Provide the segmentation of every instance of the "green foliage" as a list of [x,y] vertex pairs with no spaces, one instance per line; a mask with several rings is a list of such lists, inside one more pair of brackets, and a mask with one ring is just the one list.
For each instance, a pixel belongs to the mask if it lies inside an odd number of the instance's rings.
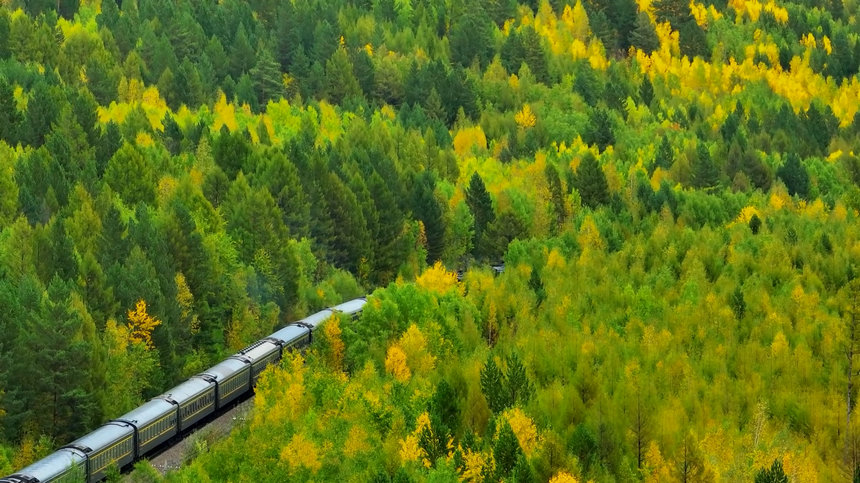
[[755,483],[787,483],[789,480],[788,476],[784,472],[781,460],[777,459],[776,458],[770,468],[763,468],[758,471],[755,476]]
[[577,170],[575,184],[583,203],[588,206],[594,209],[609,202],[609,195],[607,179],[596,158],[589,151],[583,158]]

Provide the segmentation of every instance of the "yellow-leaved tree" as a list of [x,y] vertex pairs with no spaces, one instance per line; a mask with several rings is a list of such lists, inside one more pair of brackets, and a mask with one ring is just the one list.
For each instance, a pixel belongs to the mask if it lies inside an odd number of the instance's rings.
[[407,383],[411,377],[411,372],[407,363],[406,355],[397,343],[388,348],[385,363],[385,370],[390,374],[398,381],[402,383]]
[[525,103],[522,108],[515,116],[515,121],[517,125],[523,128],[530,128],[536,126],[536,117],[529,104]]
[[148,349],[154,348],[151,335],[156,326],[160,325],[161,321],[151,316],[147,312],[147,306],[145,300],[139,299],[134,310],[129,310],[127,314],[128,322],[128,327],[130,334],[129,339],[133,342],[141,342],[145,344]]
[[459,294],[463,295],[463,287],[458,283],[456,273],[452,271],[447,271],[439,260],[434,265],[423,272],[416,280],[416,285],[443,295],[452,289],[456,289]]
[[567,472],[560,472],[554,476],[548,481],[551,483],[578,483],[578,480]]
[[288,445],[284,447],[280,453],[280,462],[288,464],[292,475],[301,467],[308,469],[311,473],[315,473],[321,468],[322,464],[317,446],[313,441],[305,436],[301,432],[293,435]]

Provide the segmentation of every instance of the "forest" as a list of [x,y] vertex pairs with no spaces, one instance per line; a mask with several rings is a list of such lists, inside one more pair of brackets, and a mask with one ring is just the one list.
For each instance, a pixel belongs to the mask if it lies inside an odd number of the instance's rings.
[[312,347],[266,372],[256,390],[253,412],[226,440],[197,440],[182,470],[160,477],[147,462],[138,463],[132,481],[461,481],[560,482],[860,481],[860,372],[860,128],[860,3],[856,0],[444,0],[219,0],[2,0],[0,21],[0,475],[10,474],[301,316],[357,296],[370,295],[360,320],[330,320]]

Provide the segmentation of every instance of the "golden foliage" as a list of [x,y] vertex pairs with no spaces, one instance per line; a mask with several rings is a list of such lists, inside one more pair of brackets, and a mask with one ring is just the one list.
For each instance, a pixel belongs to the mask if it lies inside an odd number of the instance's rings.
[[328,364],[335,370],[342,371],[345,347],[341,337],[342,332],[340,326],[338,317],[331,317],[323,326],[323,333],[328,345],[328,350],[326,355]]
[[605,243],[601,236],[592,216],[587,215],[580,228],[577,240],[583,249],[603,250],[605,247]]
[[197,316],[193,310],[194,298],[184,276],[181,272],[177,272],[174,279],[177,288],[176,301],[180,308],[180,313],[181,319],[189,324],[189,329],[192,334],[198,333],[200,329],[200,323]]
[[371,448],[367,441],[368,437],[366,430],[359,425],[351,426],[344,445],[344,453],[347,457],[352,458],[360,454],[368,452]]
[[401,461],[408,462],[418,461],[421,457],[422,459],[424,454],[418,443],[418,436],[410,434],[400,441],[400,447],[399,454]]
[[437,261],[433,266],[425,270],[416,280],[416,285],[439,294],[443,295],[452,290],[456,290],[461,296],[464,292],[462,285],[458,282],[456,272],[446,270],[441,261]]
[[463,460],[464,466],[462,470],[461,477],[462,481],[478,483],[484,481],[483,477],[485,470],[491,469],[492,457],[480,451],[474,451],[468,448],[463,455]]
[[385,364],[386,371],[394,377],[398,381],[405,384],[411,379],[411,372],[407,363],[406,354],[396,343],[388,348]]
[[559,472],[550,479],[548,483],[578,483],[578,480],[567,472]]
[[485,134],[480,126],[461,128],[454,137],[453,145],[455,151],[459,156],[464,157],[471,154],[472,150],[476,148],[480,150],[487,150],[487,140]]
[[155,327],[161,324],[161,321],[151,316],[147,312],[146,302],[141,299],[136,304],[136,309],[127,311],[128,325],[128,329],[130,333],[130,340],[135,343],[140,342],[144,343],[148,349],[152,349],[154,346],[151,338],[151,334]]
[[540,443],[537,429],[533,421],[519,408],[514,408],[505,412],[504,415],[517,438],[519,444],[526,456],[530,457],[539,446]]
[[320,453],[316,444],[302,433],[295,433],[286,447],[282,449],[279,456],[281,462],[289,465],[291,474],[293,474],[301,467],[308,469],[311,473],[315,473],[321,468]]
[[515,121],[520,127],[525,128],[530,128],[536,126],[536,117],[529,104],[527,103],[523,105],[521,110],[515,114]]
[[226,95],[222,92],[214,107],[214,112],[215,116],[212,131],[216,132],[220,131],[221,127],[225,126],[232,132],[238,129],[238,124],[236,118],[235,106],[231,103],[227,102]]
[[427,352],[427,341],[425,336],[415,324],[411,324],[407,330],[401,337],[398,345],[406,356],[406,363],[413,374],[427,375],[434,368],[436,359],[433,355]]

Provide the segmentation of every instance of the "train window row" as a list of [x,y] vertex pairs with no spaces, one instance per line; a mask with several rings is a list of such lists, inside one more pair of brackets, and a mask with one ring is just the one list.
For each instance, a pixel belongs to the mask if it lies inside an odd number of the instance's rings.
[[175,426],[175,413],[174,413],[162,418],[144,429],[140,436],[142,441],[141,445],[146,444],[155,439]]
[[209,392],[193,401],[183,409],[183,420],[195,414],[206,407],[212,404],[212,398],[213,393]]
[[245,385],[247,380],[247,374],[241,374],[231,378],[223,383],[222,392],[222,398],[227,396],[231,394],[240,387]]
[[115,461],[117,461],[130,454],[132,450],[132,441],[131,437],[129,437],[112,446],[95,456],[92,460],[93,473],[100,471]]
[[278,352],[274,352],[262,360],[256,366],[254,370],[254,377],[256,378],[267,366],[275,361],[278,357]]

